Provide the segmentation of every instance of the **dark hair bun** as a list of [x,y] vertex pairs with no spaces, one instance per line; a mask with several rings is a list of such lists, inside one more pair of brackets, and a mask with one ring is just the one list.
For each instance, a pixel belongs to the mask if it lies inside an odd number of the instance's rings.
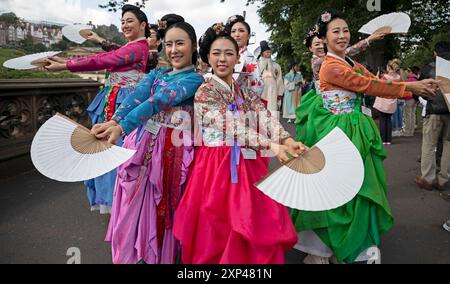
[[305,34],[303,44],[308,48],[310,48],[312,45],[313,38],[318,36],[318,25],[313,26],[315,27],[310,28],[308,32]]
[[317,35],[320,39],[321,38],[325,37],[327,32],[327,27],[328,23],[329,23],[335,19],[339,18],[340,19],[344,19],[344,17],[343,13],[335,9],[327,9],[322,11],[321,15],[318,17],[317,22],[317,27],[318,27],[317,31]]
[[449,60],[448,57],[450,56],[448,56],[450,52],[450,42],[448,41],[440,41],[435,44],[434,50],[438,56],[443,58]]
[[229,17],[226,24],[227,28],[231,31],[231,29],[235,23],[240,22],[245,25],[248,30],[249,35],[249,37],[251,33],[251,29],[248,23],[246,22],[244,17],[240,15],[234,15]]
[[164,15],[159,21],[158,19],[158,33],[160,38],[164,38],[166,30],[172,25],[176,23],[183,22],[185,22],[184,18],[182,16],[175,14],[166,14],[168,15]]
[[207,29],[204,34],[200,37],[199,42],[199,53],[201,58],[203,62],[208,63],[208,59],[207,55],[209,54],[212,43],[219,37],[229,37],[230,35],[230,31],[228,27],[228,26],[223,25],[223,23],[217,23]]

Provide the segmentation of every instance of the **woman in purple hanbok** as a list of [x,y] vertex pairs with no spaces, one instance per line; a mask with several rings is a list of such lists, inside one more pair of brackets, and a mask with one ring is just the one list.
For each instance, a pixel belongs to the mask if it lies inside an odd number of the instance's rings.
[[122,146],[137,151],[134,157],[119,167],[110,222],[106,238],[112,245],[113,263],[135,263],[140,262],[156,264],[174,263],[179,252],[179,245],[172,233],[173,217],[184,189],[189,167],[193,158],[193,145],[190,122],[193,114],[193,98],[196,91],[203,81],[202,76],[195,71],[194,65],[197,58],[195,30],[184,21],[170,25],[167,29],[164,39],[166,55],[174,69],[154,69],[140,83],[136,89],[121,105],[110,122],[94,126],[92,130],[99,138],[106,137],[113,143],[122,135],[127,135]]

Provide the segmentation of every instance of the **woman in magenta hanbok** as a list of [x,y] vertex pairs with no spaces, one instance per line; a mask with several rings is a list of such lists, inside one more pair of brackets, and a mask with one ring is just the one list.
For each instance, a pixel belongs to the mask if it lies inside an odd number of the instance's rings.
[[[144,77],[148,56],[148,44],[145,36],[149,36],[150,31],[148,27],[147,17],[140,9],[132,5],[125,5],[122,10],[122,31],[128,41],[126,45],[118,49],[77,59],[65,60],[55,57],[49,59],[50,65],[44,67],[48,70],[55,71],[68,70],[72,72],[76,72],[106,70],[109,72],[109,76],[105,83],[104,88],[99,92],[90,105],[87,110],[93,124],[109,121],[117,108],[128,95],[133,91],[140,80]],[[100,213],[110,213],[113,199],[113,193],[116,176],[116,169],[99,177],[86,181],[85,184],[88,189],[87,194],[91,206],[91,210],[100,210]]]

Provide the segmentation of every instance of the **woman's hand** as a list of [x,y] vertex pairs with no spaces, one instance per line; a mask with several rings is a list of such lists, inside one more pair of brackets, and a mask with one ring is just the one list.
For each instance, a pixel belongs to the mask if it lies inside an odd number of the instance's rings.
[[374,33],[367,38],[367,39],[369,43],[369,44],[375,41],[383,39],[388,33],[380,32],[376,32]]
[[99,124],[96,124],[92,127],[91,132],[93,134],[99,139],[107,138],[109,143],[113,144],[117,144],[117,142],[121,135],[123,131],[121,125],[116,122],[112,120],[107,122]]
[[62,71],[67,69],[65,62],[60,62],[53,60],[50,58],[49,58],[44,61],[46,61],[48,65],[47,65],[43,67],[48,71]]
[[424,80],[412,82],[406,82],[406,90],[411,92],[416,95],[424,97],[432,96],[435,95],[436,90],[438,87],[438,82],[440,82],[433,79],[426,79]]
[[100,44],[101,43],[105,40],[96,33],[92,31],[91,32],[88,36],[87,39],[88,40],[92,42]]
[[67,61],[67,60],[57,56],[53,56],[48,58],[49,59],[59,63],[64,63],[64,65]]
[[300,155],[301,155],[308,150],[309,150],[309,147],[305,146],[303,143],[295,141],[291,138],[288,138],[284,140],[283,145],[284,145],[288,147],[288,151],[292,156],[297,157]]
[[283,145],[277,144],[275,143],[271,143],[270,148],[276,155],[278,160],[281,162],[285,162],[289,159],[288,154],[292,155],[294,157],[298,157],[308,150],[308,149],[310,149],[300,142],[296,142],[291,138],[287,138],[283,143]]

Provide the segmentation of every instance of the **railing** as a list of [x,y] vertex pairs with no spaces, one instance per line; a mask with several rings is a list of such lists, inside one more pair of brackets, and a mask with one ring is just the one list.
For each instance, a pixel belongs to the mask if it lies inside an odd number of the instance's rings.
[[98,81],[78,79],[0,79],[0,161],[16,157],[28,153],[30,149],[31,142],[37,130],[43,123],[57,112],[61,113],[88,127],[90,124],[86,110],[87,107],[99,90],[102,85]]

